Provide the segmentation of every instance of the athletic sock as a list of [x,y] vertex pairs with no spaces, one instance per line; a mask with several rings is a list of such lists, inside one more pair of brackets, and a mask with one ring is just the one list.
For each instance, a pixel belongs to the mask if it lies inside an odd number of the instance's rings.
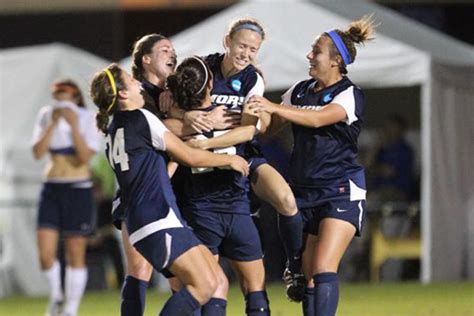
[[65,295],[66,299],[64,309],[64,314],[67,315],[76,316],[78,311],[81,300],[86,286],[87,280],[87,268],[73,268],[68,266],[66,267],[65,284]]
[[148,282],[143,280],[138,279],[132,276],[128,275],[125,280],[122,290],[121,295],[122,299],[121,306],[121,316],[143,316],[145,307],[146,297],[146,291],[148,287]]
[[246,295],[246,316],[270,316],[269,302],[266,291],[258,291],[256,292],[251,292]]
[[283,245],[287,256],[288,262],[288,269],[293,273],[301,273],[302,258],[301,260],[303,245],[303,222],[302,217],[300,212],[298,211],[295,215],[289,216],[278,214],[278,228]]
[[227,300],[219,298],[211,298],[208,303],[207,303],[202,307],[202,311],[201,315],[204,316],[225,316],[226,312]]
[[186,288],[184,288],[172,295],[165,304],[159,315],[162,316],[187,316],[191,315],[196,310],[200,308],[200,304],[189,292]]
[[334,316],[336,312],[338,303],[339,295],[339,286],[338,277],[337,273],[329,272],[314,275],[313,279],[315,284],[314,305],[315,312],[314,315],[319,316]]
[[56,260],[53,264],[49,269],[43,271],[48,281],[50,293],[49,299],[50,303],[54,303],[59,302],[63,300],[63,292],[61,286],[61,277],[60,275],[61,271],[59,261]]
[[303,301],[302,307],[303,311],[303,316],[314,316],[314,288],[307,287],[305,290],[305,295]]

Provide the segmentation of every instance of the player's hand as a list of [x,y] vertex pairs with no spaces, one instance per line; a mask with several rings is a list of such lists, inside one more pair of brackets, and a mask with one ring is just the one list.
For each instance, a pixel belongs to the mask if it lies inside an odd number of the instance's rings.
[[163,91],[159,96],[159,110],[163,113],[168,113],[168,112],[173,105],[174,107],[175,102],[170,91],[166,90],[167,91]]
[[209,117],[208,113],[207,113],[203,111],[189,111],[184,114],[184,123],[187,125],[191,126],[195,131],[199,133],[208,132],[212,130],[213,128],[213,123],[211,119]]
[[52,113],[52,122],[55,126],[58,123],[59,119],[61,116],[61,109],[59,108],[55,108]]
[[231,111],[229,111],[225,105],[221,105],[212,110],[209,114],[209,118],[213,121],[213,129],[230,129],[235,127],[240,126],[241,114]]
[[253,113],[257,114],[261,112],[266,112],[270,114],[271,114],[278,110],[279,105],[271,102],[267,99],[261,96],[260,96],[255,95],[251,97],[247,103],[248,109]]
[[60,108],[60,111],[61,115],[71,127],[77,127],[78,121],[77,114],[71,109],[67,107],[62,107],[64,108]]
[[237,155],[229,155],[229,157],[231,160],[231,162],[229,166],[234,170],[238,172],[244,176],[248,176],[249,172],[249,165],[247,161],[243,158]]

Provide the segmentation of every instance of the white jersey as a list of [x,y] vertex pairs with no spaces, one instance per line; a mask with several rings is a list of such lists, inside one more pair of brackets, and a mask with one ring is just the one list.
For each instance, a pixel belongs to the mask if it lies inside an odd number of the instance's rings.
[[[77,114],[79,125],[79,131],[89,149],[97,152],[100,148],[99,132],[95,122],[95,113],[85,108],[80,107],[73,103],[68,101],[59,101],[52,105],[44,106],[39,112],[35,124],[33,132],[32,141],[33,144],[38,142],[47,127],[51,122],[54,109],[64,107],[69,107]],[[60,117],[57,126],[54,130],[49,146],[49,150],[53,153],[74,154],[74,145],[71,133],[71,128],[65,119]]]

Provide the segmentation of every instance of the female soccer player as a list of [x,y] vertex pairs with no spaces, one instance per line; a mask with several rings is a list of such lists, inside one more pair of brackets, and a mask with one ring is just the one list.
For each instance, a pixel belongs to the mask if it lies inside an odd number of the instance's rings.
[[251,141],[246,147],[246,157],[251,165],[251,171],[250,176],[252,189],[258,197],[272,205],[278,211],[278,227],[288,261],[283,280],[286,282],[288,298],[295,301],[302,301],[304,294],[305,279],[301,272],[302,232],[302,218],[297,208],[294,197],[289,186],[281,175],[267,163],[260,150],[256,140],[252,140],[257,132],[264,132],[269,122],[269,115],[263,112],[259,118],[250,112],[244,104],[254,95],[262,96],[264,91],[264,83],[260,72],[254,65],[259,49],[265,37],[265,31],[258,21],[251,19],[239,19],[230,25],[228,32],[224,39],[225,53],[209,55],[205,59],[211,69],[213,76],[212,102],[216,105],[225,105],[229,112],[235,112],[241,114],[241,126],[222,136],[189,143],[193,146],[206,149],[226,147],[244,142]]
[[[145,108],[160,118],[169,130],[178,135],[193,133],[197,130],[210,128],[210,121],[222,115],[222,111],[215,111],[205,115],[200,111],[168,113],[178,116],[184,120],[165,119],[167,115],[161,111],[159,107],[161,95],[164,90],[166,78],[175,70],[177,57],[171,41],[163,35],[154,33],[145,35],[135,42],[132,56],[133,60],[132,71],[134,78],[141,82],[146,103]],[[124,212],[123,207],[116,207],[113,212],[114,222],[118,228],[122,228],[122,235],[127,261],[127,275],[122,290],[121,316],[143,316],[146,298],[146,291],[153,268],[130,244],[128,240],[128,233],[125,225],[122,221]],[[221,124],[221,127],[229,126]]]
[[[185,187],[182,203],[183,214],[188,215],[189,223],[196,235],[211,251],[217,258],[221,255],[229,259],[243,285],[243,290],[246,301],[246,315],[252,316],[263,315],[269,315],[269,308],[264,282],[265,276],[260,243],[258,232],[250,216],[250,207],[248,197],[248,178],[226,168],[189,168],[185,171],[184,182]],[[169,76],[167,80],[167,85],[172,94],[173,98],[183,110],[194,110],[209,111],[216,107],[212,103],[210,94],[213,82],[211,71],[202,59],[197,57],[191,57],[184,60],[178,67],[175,73]],[[209,303],[203,307],[202,315],[224,316],[225,312],[227,289],[227,283],[223,274],[221,285]],[[214,152],[226,153],[231,156],[240,155],[244,156],[245,144],[218,149]],[[222,134],[222,131],[210,131],[197,136],[211,138],[215,135]]]
[[[160,118],[164,119],[164,114],[160,112],[156,105],[163,90],[165,81],[169,74],[173,72],[176,66],[176,54],[173,45],[165,36],[158,34],[147,34],[135,42],[132,56],[133,60],[132,69],[133,76],[140,81],[144,92],[145,104],[144,108],[148,110]],[[125,214],[124,205],[117,203],[113,213],[113,220],[116,226],[121,229],[123,242],[127,261],[127,276],[122,287],[121,316],[142,316],[145,308],[146,292],[153,269],[152,265],[130,244],[127,228],[123,218]]]
[[[248,172],[248,163],[238,156],[218,155],[191,148],[183,143],[167,129],[155,115],[143,108],[145,101],[141,92],[141,83],[114,64],[96,74],[91,84],[91,95],[99,110],[97,114],[97,125],[106,134],[107,152],[108,159],[115,173],[121,189],[121,199],[125,212],[125,221],[131,245],[149,262],[159,271],[170,273],[178,277],[185,287],[171,296],[162,309],[160,315],[190,315],[210,299],[216,288],[216,275],[220,268],[213,259],[210,252],[200,243],[181,218],[171,186],[167,170],[168,154],[184,165],[191,165],[195,167],[229,167],[246,176]],[[113,119],[109,126],[109,115],[113,115]]]
[[364,109],[363,92],[347,78],[347,66],[356,60],[356,45],[373,38],[374,34],[373,22],[369,16],[359,20],[351,23],[347,31],[335,30],[325,32],[316,38],[308,55],[310,79],[298,82],[283,95],[283,102],[277,105],[260,96],[253,97],[248,104],[251,109],[270,113],[275,120],[292,122],[294,144],[289,171],[289,182],[304,219],[304,232],[308,234],[304,257],[304,271],[308,279],[314,282],[315,289],[308,288],[306,301],[304,305],[305,315],[329,316],[335,314],[338,305],[339,289],[337,272],[339,263],[343,255],[354,235],[360,235],[365,216],[365,201],[366,191],[363,167],[356,162],[357,152],[357,139],[360,132]]
[[[45,171],[46,180],[42,188],[39,206],[37,236],[41,267],[46,275],[50,288],[49,304],[48,311],[49,315],[58,315],[61,308],[64,315],[76,316],[87,281],[87,271],[85,259],[87,236],[92,233],[95,223],[95,206],[92,193],[92,185],[89,164],[91,158],[99,148],[99,138],[92,111],[86,109],[81,92],[76,84],[68,79],[56,83],[53,87],[53,96],[56,102],[51,106],[43,107],[40,111],[35,125],[32,140],[34,157],[40,160],[49,150],[50,158]],[[66,260],[65,293],[65,302],[61,284],[60,265],[56,257],[58,242],[60,235],[65,237]]]

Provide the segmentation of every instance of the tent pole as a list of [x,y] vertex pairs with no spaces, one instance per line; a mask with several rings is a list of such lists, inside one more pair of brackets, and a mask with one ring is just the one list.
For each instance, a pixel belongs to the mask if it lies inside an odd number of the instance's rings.
[[432,246],[432,232],[431,205],[432,183],[432,176],[431,172],[432,168],[431,131],[431,123],[432,80],[431,75],[432,69],[431,62],[429,62],[427,78],[421,87],[421,233],[422,245],[421,268],[421,279],[422,283],[429,283],[432,279],[432,256],[431,252]]

